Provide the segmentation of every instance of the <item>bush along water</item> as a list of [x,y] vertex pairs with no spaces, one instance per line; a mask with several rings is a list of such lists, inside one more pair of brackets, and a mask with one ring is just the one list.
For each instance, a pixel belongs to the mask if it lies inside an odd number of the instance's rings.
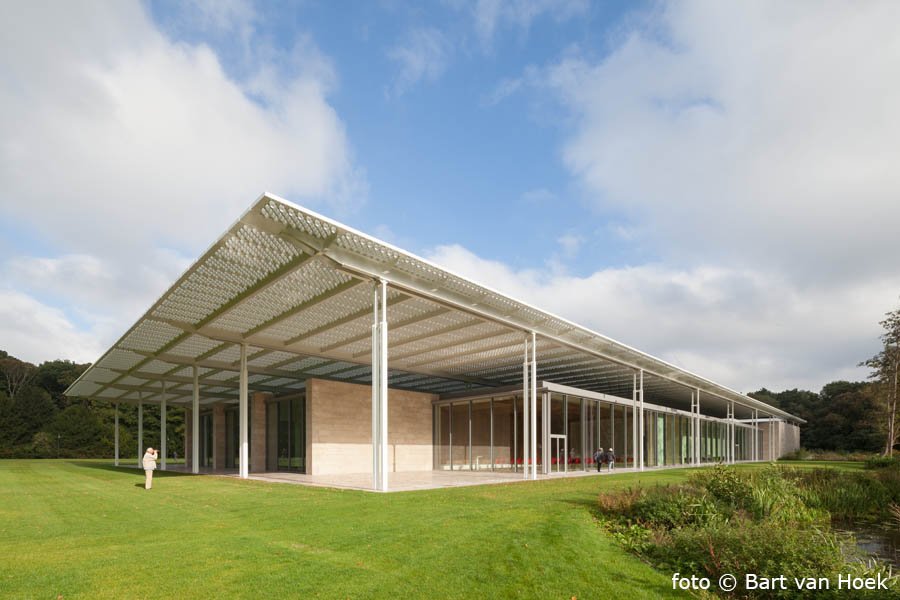
[[[601,494],[598,507],[601,524],[626,548],[668,573],[708,578],[712,584],[710,591],[729,598],[802,598],[806,597],[875,598],[900,597],[900,583],[888,565],[867,559],[858,552],[852,536],[831,530],[832,508],[844,514],[872,513],[871,503],[864,509],[859,498],[877,489],[874,502],[885,501],[884,510],[890,514],[890,494],[881,480],[865,484],[855,481],[851,492],[834,492],[843,486],[829,477],[843,477],[847,474],[828,470],[802,471],[773,466],[743,471],[721,465],[695,473],[687,484],[639,488]],[[850,590],[838,580],[846,577],[885,579],[889,590]],[[763,578],[785,576],[784,584],[748,590],[747,573]],[[726,573],[737,576],[737,588],[726,593],[715,585]],[[815,578],[815,589],[799,589],[794,579]]]

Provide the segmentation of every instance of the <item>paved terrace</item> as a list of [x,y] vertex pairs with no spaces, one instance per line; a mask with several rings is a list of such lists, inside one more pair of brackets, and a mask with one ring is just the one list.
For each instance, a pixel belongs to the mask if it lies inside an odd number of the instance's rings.
[[[390,492],[410,491],[454,487],[522,482],[529,481],[524,479],[522,473],[480,471],[424,471],[422,472],[398,472],[390,474]],[[289,472],[267,472],[249,475],[249,479],[270,482],[342,489],[352,489],[372,492],[372,473],[361,473],[334,475],[311,475]],[[634,468],[621,467],[609,472],[605,468],[599,473],[595,471],[570,471],[566,473],[538,474],[537,479],[542,480],[570,477],[603,476],[618,473],[635,472]],[[199,474],[239,478],[238,469],[216,470],[201,468]],[[190,470],[181,465],[170,465],[166,471],[190,474]],[[666,467],[647,467],[644,471],[689,467],[688,464]],[[137,468],[137,465],[121,465],[126,468]]]

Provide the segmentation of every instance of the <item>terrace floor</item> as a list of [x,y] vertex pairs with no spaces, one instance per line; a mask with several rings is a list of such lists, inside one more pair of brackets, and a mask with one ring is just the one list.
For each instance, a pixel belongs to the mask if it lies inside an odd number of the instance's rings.
[[[389,491],[409,491],[441,488],[491,484],[511,483],[524,481],[522,473],[481,471],[454,471],[435,470],[416,472],[393,472],[389,474]],[[253,480],[321,487],[372,491],[372,473],[359,473],[324,475],[310,475],[292,472],[265,472],[250,474],[249,479]],[[599,474],[596,470],[585,471],[575,470],[560,473],[538,474],[538,480],[605,475],[610,474],[605,467]],[[201,467],[199,474],[238,478],[239,474],[236,469],[215,470]],[[168,466],[166,470],[183,473],[190,473],[183,464]],[[615,469],[610,473],[623,473],[634,472],[634,468],[619,467]],[[649,467],[645,470],[655,470],[672,467]],[[137,465],[122,465],[136,469]]]

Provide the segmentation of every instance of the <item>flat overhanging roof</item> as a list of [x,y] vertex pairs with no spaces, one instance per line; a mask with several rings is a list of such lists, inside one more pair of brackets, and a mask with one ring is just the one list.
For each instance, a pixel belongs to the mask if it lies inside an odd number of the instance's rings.
[[538,378],[568,386],[631,399],[635,372],[643,369],[645,399],[655,404],[689,409],[692,390],[699,389],[703,413],[725,412],[726,403],[734,401],[738,419],[753,410],[800,423],[799,418],[581,326],[464,278],[421,258],[270,194],[265,194],[196,261],[106,353],[67,389],[66,395],[118,402],[160,402],[164,391],[169,404],[188,404],[192,397],[194,365],[198,368],[201,403],[237,401],[240,343],[248,344],[249,389],[284,394],[302,390],[308,377],[370,384],[373,282],[383,278],[389,285],[388,310],[389,386],[443,395],[521,384],[525,333],[537,333]]

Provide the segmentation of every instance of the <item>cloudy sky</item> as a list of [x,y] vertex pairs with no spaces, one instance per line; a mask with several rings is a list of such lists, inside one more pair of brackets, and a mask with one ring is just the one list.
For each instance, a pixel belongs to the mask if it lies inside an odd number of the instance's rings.
[[878,350],[879,318],[900,300],[900,2],[593,2],[545,0],[358,3],[304,2],[123,2],[0,2],[0,348],[32,362],[58,358],[94,361],[261,192],[270,191],[399,245],[459,272],[742,391],[820,387],[832,379],[865,377],[856,364]]

